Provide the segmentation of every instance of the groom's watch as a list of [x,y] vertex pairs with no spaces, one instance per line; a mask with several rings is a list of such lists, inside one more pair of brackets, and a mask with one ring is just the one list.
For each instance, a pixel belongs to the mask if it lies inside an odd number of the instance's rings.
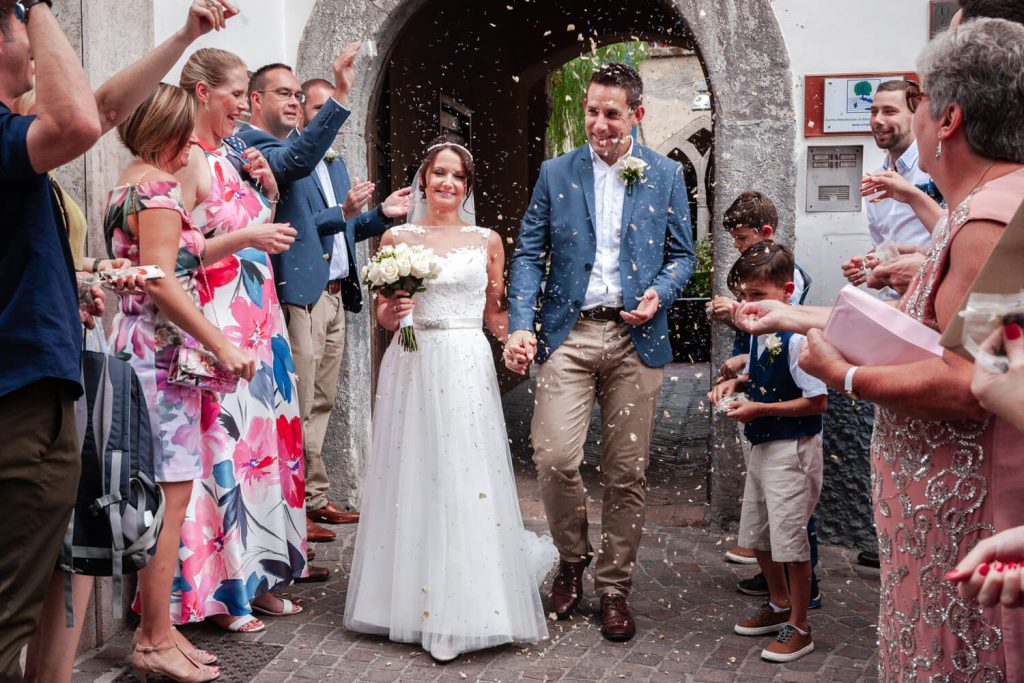
[[854,400],[860,400],[859,396],[854,389],[853,384],[853,379],[856,372],[859,368],[859,366],[851,366],[846,373],[844,381],[844,394],[848,397]]

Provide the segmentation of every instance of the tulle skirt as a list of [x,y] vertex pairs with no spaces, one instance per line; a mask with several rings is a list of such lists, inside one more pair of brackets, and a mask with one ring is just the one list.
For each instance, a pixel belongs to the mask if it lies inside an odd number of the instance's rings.
[[344,624],[353,631],[389,636],[391,640],[459,653],[515,642],[536,642],[548,636],[538,587],[558,557],[550,538],[523,529],[499,393],[490,348],[481,330],[415,330],[420,350],[408,353],[393,342],[384,356],[379,376],[371,451],[361,498],[361,516],[350,577]]

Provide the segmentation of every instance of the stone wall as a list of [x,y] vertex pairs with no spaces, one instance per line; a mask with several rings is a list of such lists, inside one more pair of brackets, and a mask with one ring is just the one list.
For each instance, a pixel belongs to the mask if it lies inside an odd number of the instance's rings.
[[829,410],[824,419],[824,476],[822,493],[815,515],[820,542],[840,544],[861,549],[874,549],[877,545],[873,517],[870,484],[870,445],[874,419],[874,404],[853,400],[832,390],[829,395]]
[[[71,44],[79,53],[91,84],[95,89],[116,72],[142,56],[152,47],[153,25],[152,2],[125,3],[121,0],[75,0],[55,3],[56,15]],[[111,131],[85,156],[57,170],[55,175],[86,213],[89,229],[86,251],[89,256],[106,257],[101,223],[107,195],[131,156]],[[124,625],[123,620],[113,620],[112,607],[114,599],[121,601],[124,615],[130,613],[130,599],[134,591],[134,581],[126,579],[123,594],[114,597],[111,579],[98,579],[83,629],[79,650],[86,651],[106,642]],[[113,300],[108,300],[108,310],[113,311]]]
[[[787,49],[770,3],[764,0],[680,0],[667,4],[681,19],[676,28],[692,40],[708,78],[715,114],[715,190],[719,198],[711,223],[720,223],[723,204],[749,186],[756,186],[779,200],[782,221],[781,240],[792,244],[795,197],[795,113]],[[300,46],[298,69],[301,78],[327,73],[337,47],[351,40],[372,38],[377,41],[380,57],[360,61],[358,79],[349,101],[353,112],[339,143],[355,174],[366,168],[368,142],[376,134],[370,105],[385,73],[385,62],[407,18],[431,3],[427,0],[354,0],[343,3],[332,0],[318,0]],[[325,450],[329,469],[335,483],[335,495],[349,493],[348,482],[356,484],[366,443],[370,406],[369,318],[365,314],[350,317],[346,365],[350,375],[344,377]],[[742,483],[742,460],[734,423],[715,417],[709,477],[709,523],[726,526],[736,522]],[[725,292],[725,275],[736,254],[727,235],[716,231],[716,291]],[[545,61],[539,42],[532,59],[519,53],[516,80],[558,60]],[[591,4],[563,2],[550,10],[557,15],[549,26],[563,26],[564,15],[586,17]],[[715,333],[713,362],[722,363],[731,348],[731,334]],[[485,49],[478,63],[480,69],[490,68]],[[524,34],[520,46],[529,51],[532,39]],[[618,26],[625,39],[631,27]]]

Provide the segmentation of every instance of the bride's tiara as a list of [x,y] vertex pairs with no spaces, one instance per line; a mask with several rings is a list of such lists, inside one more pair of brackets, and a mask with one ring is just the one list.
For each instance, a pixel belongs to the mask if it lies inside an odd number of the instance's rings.
[[457,143],[451,142],[442,142],[433,145],[427,148],[426,153],[428,154],[434,150],[442,148],[453,147],[465,152],[468,157],[472,160],[474,155],[465,147]]

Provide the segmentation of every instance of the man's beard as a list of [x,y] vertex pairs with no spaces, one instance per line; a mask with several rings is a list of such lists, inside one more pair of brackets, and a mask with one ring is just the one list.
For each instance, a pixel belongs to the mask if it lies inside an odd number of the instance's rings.
[[880,141],[878,135],[873,132],[873,137],[878,148],[886,151],[903,146],[909,136],[909,133],[898,134],[894,131],[889,130],[882,133],[887,136],[887,141],[885,142]]

